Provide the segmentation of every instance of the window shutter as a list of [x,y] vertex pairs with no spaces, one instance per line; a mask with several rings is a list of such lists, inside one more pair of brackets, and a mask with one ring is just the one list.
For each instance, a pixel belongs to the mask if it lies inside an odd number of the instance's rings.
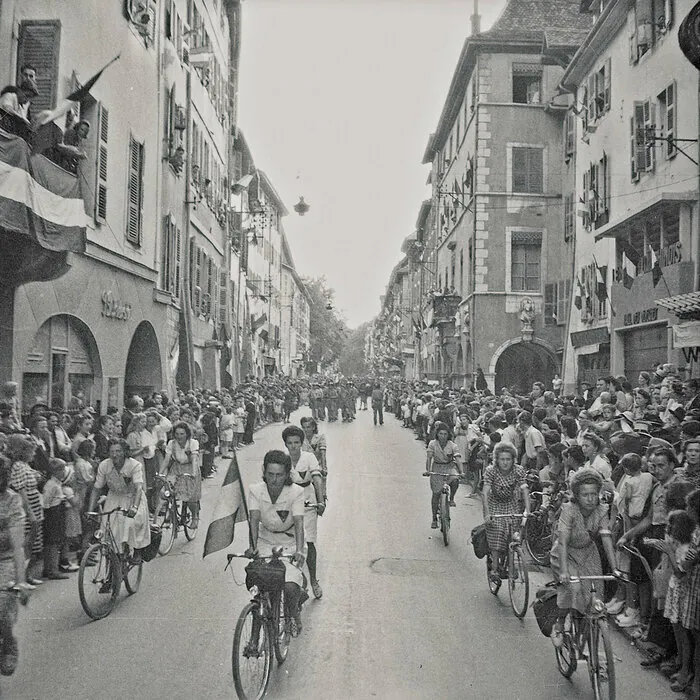
[[557,287],[556,311],[555,313],[557,325],[562,325],[565,323],[566,319],[568,300],[568,296],[570,291],[570,280],[563,280],[558,282]]
[[630,171],[631,179],[634,183],[639,180],[639,172],[636,159],[637,148],[636,141],[636,122],[634,117],[630,117]]
[[568,156],[573,155],[575,151],[575,116],[573,112],[568,112],[566,119],[566,131],[565,154]]
[[598,114],[596,106],[596,81],[597,83],[596,73],[591,73],[588,78],[587,94],[588,104],[587,102],[588,120],[590,126],[597,118]]
[[175,280],[173,294],[178,298],[180,297],[181,273],[181,232],[180,228],[176,226],[175,229],[175,239],[174,243],[175,249]]
[[161,262],[161,288],[165,291],[171,291],[170,286],[170,278],[171,270],[170,266],[172,253],[171,248],[171,226],[170,215],[163,216],[162,229]]
[[635,102],[634,107],[634,119],[636,158],[635,162],[638,176],[642,171],[646,170],[646,141],[644,132],[645,120],[645,107],[643,102]]
[[545,284],[544,297],[544,321],[545,325],[556,325],[556,283]]
[[654,170],[655,158],[655,139],[647,139],[647,131],[653,135],[655,134],[655,111],[656,105],[651,100],[647,100],[643,103],[644,113],[644,127],[645,131],[644,136],[645,164],[645,170],[650,171]]
[[677,153],[677,149],[673,140],[676,136],[677,131],[676,124],[676,116],[677,112],[676,108],[677,90],[675,79],[666,89],[666,123],[662,125],[664,131],[664,135],[666,139],[665,146],[665,153],[667,158],[673,158]]
[[590,171],[585,171],[583,174],[583,186],[582,203],[584,207],[585,214],[584,219],[584,225],[587,227],[589,224],[590,215],[589,210],[589,185]]
[[17,74],[18,80],[21,66],[28,63],[36,67],[39,94],[33,98],[31,102],[32,112],[35,114],[42,110],[53,109],[56,105],[58,78],[58,66],[61,23],[57,20],[48,20],[38,21],[20,21],[17,58]]
[[106,107],[100,103],[98,113],[98,130],[96,164],[96,191],[94,215],[95,220],[100,223],[105,223],[107,219],[108,146],[109,118],[109,113]]
[[225,268],[220,270],[219,275],[219,322],[223,324],[227,319],[227,311],[226,296],[228,287],[226,270]]
[[589,214],[590,221],[594,222],[597,217],[598,198],[597,168],[593,163],[589,163],[589,192],[588,196]]
[[606,113],[610,111],[611,105],[611,60],[609,57],[604,64],[604,75],[603,98],[603,108]]
[[585,133],[588,129],[589,119],[590,119],[588,111],[588,91],[586,86],[584,85],[582,89],[581,99],[582,111],[582,128]]
[[673,25],[674,19],[674,0],[665,0],[665,15],[666,29],[667,31]]
[[628,12],[627,24],[629,43],[629,57],[630,63],[636,63],[638,59],[637,31],[636,20],[636,9],[635,11],[634,3]]
[[144,146],[130,136],[129,171],[128,194],[128,205],[126,239],[135,246],[141,246],[142,224],[143,182],[143,152]]

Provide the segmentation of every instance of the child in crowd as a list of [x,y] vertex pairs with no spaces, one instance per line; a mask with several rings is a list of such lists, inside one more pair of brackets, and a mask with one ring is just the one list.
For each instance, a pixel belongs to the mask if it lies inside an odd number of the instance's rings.
[[83,553],[87,550],[96,524],[85,516],[89,502],[89,498],[95,481],[95,469],[93,461],[96,453],[96,445],[93,440],[87,439],[80,443],[77,449],[77,458],[74,465],[75,477],[75,494],[78,500],[75,508],[81,515],[82,534],[78,552],[78,564],[82,558]]
[[65,542],[66,505],[67,500],[63,490],[62,482],[66,472],[66,463],[63,459],[53,458],[48,461],[49,478],[43,489],[44,527],[44,578],[56,580],[69,578],[67,574],[63,573],[59,570],[59,563],[60,553]]
[[80,501],[76,492],[76,477],[75,466],[68,464],[65,469],[62,484],[66,510],[65,519],[65,539],[59,562],[59,569],[64,572],[73,572],[79,569],[78,565],[70,561],[70,551],[75,551],[79,549],[82,532]]
[[236,420],[233,406],[228,406],[221,417],[219,425],[220,437],[220,453],[222,458],[229,458],[234,439],[234,424]]

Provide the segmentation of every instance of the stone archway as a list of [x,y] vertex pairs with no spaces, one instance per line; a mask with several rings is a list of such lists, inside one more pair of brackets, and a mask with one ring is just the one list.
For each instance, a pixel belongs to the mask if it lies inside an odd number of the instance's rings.
[[155,331],[151,323],[143,320],[137,327],[131,341],[127,357],[124,384],[124,396],[130,396],[136,394],[142,396],[147,396],[153,392],[162,388],[162,369],[160,348]]
[[554,350],[546,342],[536,339],[527,343],[518,338],[505,342],[493,355],[489,368],[489,374],[494,377],[494,390],[497,394],[504,387],[510,389],[514,386],[518,393],[525,394],[529,392],[534,381],[542,381],[546,387],[551,387],[551,381],[556,373],[560,371]]

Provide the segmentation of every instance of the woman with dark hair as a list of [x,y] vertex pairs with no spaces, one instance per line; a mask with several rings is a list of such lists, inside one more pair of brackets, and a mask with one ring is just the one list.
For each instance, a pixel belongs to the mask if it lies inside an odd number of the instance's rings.
[[52,449],[51,438],[48,429],[48,423],[46,417],[42,415],[37,415],[29,422],[30,436],[36,447],[31,463],[32,468],[42,475],[41,481],[48,479],[48,465],[52,455]]
[[638,387],[647,390],[652,384],[652,376],[649,372],[645,371],[640,371],[638,378]]
[[[191,526],[194,530],[198,526],[199,512],[199,502],[201,498],[201,474],[199,464],[199,442],[192,437],[193,433],[190,426],[185,421],[176,423],[173,427],[173,438],[166,444],[165,455],[160,471],[172,484],[176,498],[183,502],[182,516],[183,522],[186,516],[186,507],[192,514],[192,522]],[[156,513],[159,512],[159,505],[156,505]]]
[[301,428],[291,425],[284,429],[282,433],[282,438],[290,456],[292,465],[291,477],[293,482],[303,487],[305,499],[316,506],[306,509],[304,520],[304,530],[308,551],[307,562],[309,570],[310,581],[315,598],[320,599],[323,593],[317,578],[317,565],[318,561],[317,542],[317,520],[325,510],[321,469],[314,455],[308,452],[302,452],[302,447],[305,436],[304,432]]
[[517,453],[512,444],[500,442],[493,450],[493,464],[485,469],[483,478],[484,482],[483,493],[483,512],[489,546],[492,556],[492,566],[491,577],[500,581],[500,573],[509,542],[514,519],[493,519],[493,515],[518,515],[523,512],[529,513],[529,497],[525,469],[516,463]]
[[262,471],[262,481],[250,486],[248,494],[248,506],[250,525],[251,548],[246,552],[250,555],[271,556],[273,548],[281,547],[293,548],[294,560],[290,565],[285,559],[285,597],[286,613],[293,621],[292,633],[296,637],[302,630],[301,612],[303,577],[301,569],[305,561],[304,502],[305,498],[304,489],[299,485],[293,483],[291,475],[292,463],[289,455],[279,450],[272,450],[265,454]]
[[612,474],[612,468],[608,459],[604,453],[605,444],[602,438],[590,431],[589,431],[582,436],[581,443],[581,447],[586,460],[584,464],[584,468],[592,468],[599,472],[602,477],[605,481],[610,481]]
[[590,589],[582,582],[572,583],[570,577],[603,575],[602,564],[596,541],[597,537],[601,539],[605,554],[615,575],[619,575],[609,522],[607,506],[599,501],[604,479],[596,469],[584,467],[572,475],[571,482],[572,500],[562,505],[560,517],[550,555],[550,563],[553,572],[561,584],[557,594],[557,603],[560,613],[551,635],[554,646],[562,646],[562,621],[569,612],[584,615],[590,599]]
[[431,506],[432,516],[431,529],[437,529],[438,525],[437,517],[440,495],[445,480],[442,475],[451,475],[452,477],[447,480],[450,487],[450,506],[456,506],[454,498],[459,486],[459,476],[463,475],[462,458],[455,442],[452,441],[452,432],[446,423],[439,421],[434,424],[435,439],[429,442],[427,450],[425,471],[431,473],[430,484],[432,493],[431,498]]
[[312,452],[318,461],[322,476],[324,500],[327,500],[327,445],[325,435],[318,432],[318,424],[314,418],[308,416],[301,419],[300,423],[305,435],[305,439],[301,450],[308,452]]

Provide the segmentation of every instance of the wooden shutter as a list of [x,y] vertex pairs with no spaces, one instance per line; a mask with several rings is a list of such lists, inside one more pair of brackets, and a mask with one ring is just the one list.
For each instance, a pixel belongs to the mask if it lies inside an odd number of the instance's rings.
[[571,286],[571,280],[563,280],[558,282],[557,287],[556,312],[555,310],[556,321],[557,325],[563,325],[566,321],[567,308],[568,304]]
[[630,63],[636,63],[638,59],[637,30],[636,21],[636,10],[633,3],[628,12],[627,25],[629,45],[629,55]]
[[[224,268],[219,271],[219,323],[225,323],[227,319],[227,309],[226,298],[228,286],[227,274],[227,270]],[[233,304],[233,297],[232,302]]]
[[545,284],[544,295],[544,321],[545,325],[555,325],[557,320],[556,317],[556,295],[557,287],[556,283],[551,283],[549,284]]
[[170,283],[171,279],[171,260],[172,256],[171,241],[171,219],[169,214],[163,217],[162,228],[161,259],[161,289],[165,291],[171,291]]
[[597,74],[593,73],[588,76],[587,93],[587,104],[586,106],[588,114],[588,122],[590,126],[597,118],[598,114],[596,104],[596,92]]
[[631,179],[634,183],[639,180],[639,170],[637,166],[636,153],[637,155],[636,132],[636,121],[633,115],[630,119],[630,171]]
[[635,155],[635,163],[638,175],[646,169],[646,141],[644,132],[645,116],[645,112],[644,103],[640,102],[634,102],[634,115]]
[[661,125],[665,139],[666,138],[664,150],[666,158],[672,158],[678,153],[673,139],[676,139],[677,127],[676,117],[677,113],[676,107],[677,93],[677,87],[675,79],[666,89],[665,93],[666,101],[666,106],[665,123]]
[[583,191],[581,199],[584,209],[584,225],[587,229],[590,224],[589,190],[590,171],[586,170],[583,174]]
[[174,256],[175,260],[174,288],[172,293],[179,298],[180,294],[181,276],[181,231],[179,227],[175,226],[174,230],[175,234],[174,244],[175,252]]
[[109,123],[109,113],[106,107],[101,102],[98,106],[98,122],[96,148],[96,175],[94,211],[94,218],[99,223],[105,223],[107,219],[108,169],[108,145]]
[[603,106],[604,112],[610,111],[611,105],[611,60],[609,57],[604,64],[604,74],[603,97]]
[[575,151],[575,131],[576,125],[575,120],[575,116],[573,112],[568,112],[566,117],[565,140],[565,154],[569,156],[573,155]]
[[143,193],[143,165],[144,145],[135,140],[132,135],[130,139],[129,152],[129,171],[128,192],[126,238],[133,245],[140,246],[142,242],[142,215]]
[[643,103],[644,125],[644,141],[643,146],[645,154],[645,170],[650,171],[654,170],[655,158],[655,147],[656,143],[653,138],[647,139],[647,132],[651,134],[655,134],[655,104],[649,99]]
[[36,69],[39,94],[32,99],[31,104],[32,113],[37,114],[40,110],[52,109],[56,106],[57,90],[59,84],[58,69],[61,23],[57,20],[30,20],[20,22],[19,31],[17,61],[17,77],[19,83],[19,75],[22,65],[28,63],[33,65]]

